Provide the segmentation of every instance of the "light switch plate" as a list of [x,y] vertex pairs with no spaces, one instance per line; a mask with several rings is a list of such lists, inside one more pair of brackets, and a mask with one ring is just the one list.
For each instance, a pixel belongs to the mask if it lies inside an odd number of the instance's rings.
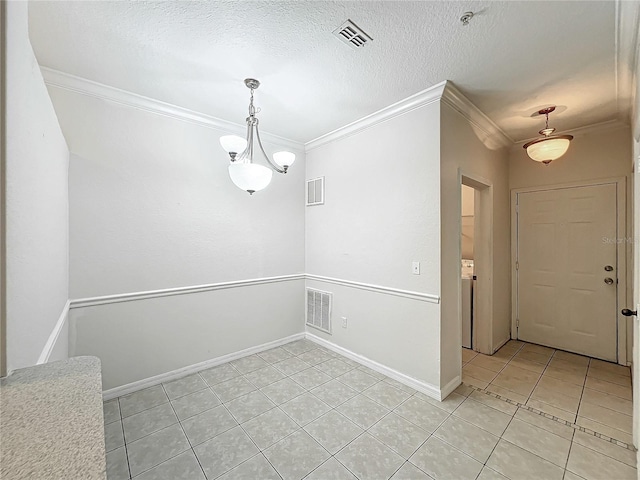
[[419,275],[420,273],[420,262],[413,262],[412,265],[412,273],[415,275]]

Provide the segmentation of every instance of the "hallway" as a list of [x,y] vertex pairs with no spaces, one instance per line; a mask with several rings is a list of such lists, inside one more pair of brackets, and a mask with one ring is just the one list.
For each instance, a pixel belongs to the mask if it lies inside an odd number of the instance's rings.
[[630,368],[538,345],[511,340],[491,357],[463,348],[463,382],[467,384],[545,413],[556,418],[613,439],[625,445],[632,445],[632,393]]

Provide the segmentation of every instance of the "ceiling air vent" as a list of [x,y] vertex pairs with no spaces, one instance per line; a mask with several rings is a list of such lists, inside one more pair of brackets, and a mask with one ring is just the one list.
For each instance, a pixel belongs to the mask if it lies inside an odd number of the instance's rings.
[[355,49],[359,49],[365,46],[369,42],[373,40],[370,36],[361,29],[350,20],[347,20],[344,24],[335,30],[334,30],[333,34],[337,37],[344,43]]

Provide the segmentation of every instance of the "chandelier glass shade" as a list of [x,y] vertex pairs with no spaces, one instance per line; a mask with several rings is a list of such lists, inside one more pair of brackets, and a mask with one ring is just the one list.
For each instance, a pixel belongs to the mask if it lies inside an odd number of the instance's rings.
[[544,137],[533,140],[523,145],[526,150],[529,157],[533,160],[548,165],[552,161],[557,159],[566,153],[570,145],[570,141],[574,138],[570,135],[553,135],[555,128],[549,128],[548,119],[548,115],[556,109],[555,105],[538,111],[539,114],[546,116],[546,127],[538,132]]
[[[262,144],[258,127],[259,121],[256,115],[259,111],[254,106],[253,101],[254,91],[260,85],[259,81],[252,79],[245,79],[245,84],[251,91],[249,110],[249,115],[246,119],[247,127],[246,139],[235,135],[227,135],[220,138],[220,142],[223,148],[229,155],[231,163],[228,168],[230,177],[233,183],[241,189],[247,191],[250,195],[267,187],[271,181],[274,171],[283,174],[287,174],[288,168],[295,162],[295,154],[286,151],[276,152],[271,160],[267,155]],[[258,159],[261,155],[269,167],[254,163],[254,153]]]
[[241,189],[253,194],[254,192],[259,191],[267,187],[271,181],[273,173],[271,169],[261,165],[252,163],[231,163],[228,167],[230,177],[233,183]]

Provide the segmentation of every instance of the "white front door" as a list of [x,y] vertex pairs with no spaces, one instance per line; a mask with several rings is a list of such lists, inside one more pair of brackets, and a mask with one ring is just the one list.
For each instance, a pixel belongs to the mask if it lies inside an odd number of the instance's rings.
[[617,361],[617,184],[607,184],[557,189],[517,194],[517,339],[611,361]]

